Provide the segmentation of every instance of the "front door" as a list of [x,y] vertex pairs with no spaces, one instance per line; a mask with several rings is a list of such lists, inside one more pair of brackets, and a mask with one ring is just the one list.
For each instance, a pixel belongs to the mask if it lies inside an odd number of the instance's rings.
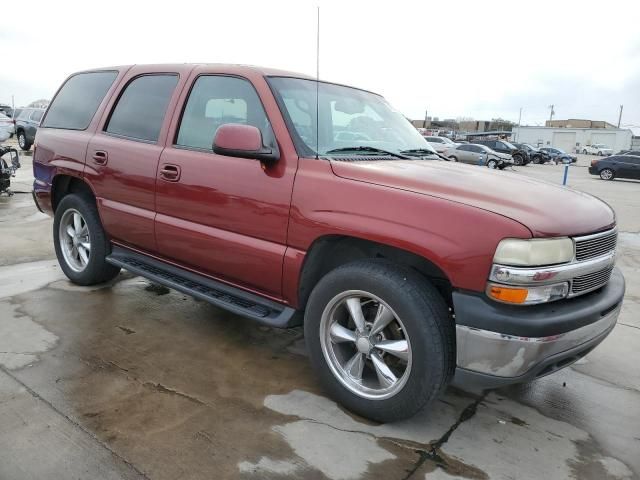
[[161,155],[156,186],[156,239],[160,254],[170,260],[208,275],[278,298],[281,294],[282,264],[285,252],[290,203],[297,158],[281,148],[281,158],[273,165],[266,165],[254,159],[236,158],[212,153],[212,144],[217,127],[226,123],[250,124],[260,129],[263,136],[273,135],[272,125],[253,84],[246,79],[234,76],[196,73],[181,116],[175,123],[173,138]]
[[156,170],[163,147],[161,135],[168,107],[175,92],[179,77],[177,73],[159,73],[139,75],[129,72],[125,85],[116,102],[109,105],[107,118],[103,120],[104,124],[91,139],[88,146],[85,174],[95,192],[102,221],[105,229],[115,241],[152,252],[156,250],[154,234],[154,197]]

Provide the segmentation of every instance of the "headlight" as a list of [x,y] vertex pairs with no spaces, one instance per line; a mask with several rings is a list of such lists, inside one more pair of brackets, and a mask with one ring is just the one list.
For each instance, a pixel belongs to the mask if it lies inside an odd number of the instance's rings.
[[517,239],[506,239],[501,241],[496,250],[494,257],[494,263],[498,264],[516,266],[542,266],[570,262],[574,256],[574,245],[572,240],[568,238],[555,238],[553,239],[531,239],[527,240]]
[[489,297],[500,302],[505,303],[523,305],[527,305],[543,303],[561,299],[567,296],[569,289],[568,281],[549,285],[515,287],[497,284],[488,283],[486,292]]

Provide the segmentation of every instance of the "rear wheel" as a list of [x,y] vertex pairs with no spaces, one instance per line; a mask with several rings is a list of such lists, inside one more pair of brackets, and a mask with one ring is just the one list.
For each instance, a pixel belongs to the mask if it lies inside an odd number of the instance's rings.
[[336,400],[358,414],[378,421],[389,422],[412,416],[436,397],[447,385],[454,373],[456,355],[453,325],[442,297],[429,282],[413,270],[384,261],[366,260],[351,263],[338,268],[325,276],[312,291],[305,315],[305,336],[312,363],[325,387]]
[[583,149],[582,153],[586,155],[588,153],[586,149]]
[[26,151],[30,150],[32,144],[27,140],[26,135],[23,130],[18,133],[18,143],[20,147],[23,151]]
[[75,194],[69,194],[62,199],[55,212],[53,229],[55,250],[60,265],[66,276],[73,282],[80,285],[91,285],[104,282],[112,279],[119,273],[120,269],[106,262],[106,257],[110,250],[110,245],[100,221],[96,205],[91,198]]
[[459,161],[458,160],[457,157],[453,156],[449,156],[451,157],[448,157],[450,161],[455,162]]
[[604,180],[613,180],[614,176],[615,176],[613,171],[611,169],[607,168],[606,168],[600,171],[600,178]]

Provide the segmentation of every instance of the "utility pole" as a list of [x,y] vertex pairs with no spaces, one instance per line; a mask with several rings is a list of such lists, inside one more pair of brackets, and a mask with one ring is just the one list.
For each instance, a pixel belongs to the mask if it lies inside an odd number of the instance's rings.
[[519,138],[520,128],[521,124],[522,108],[523,107],[520,107],[519,112],[518,129],[518,134],[516,140],[516,142]]
[[551,122],[555,113],[554,108],[554,104],[553,104],[549,106],[550,110],[550,115],[549,122]]
[[428,110],[425,110],[425,115],[424,119],[423,128],[427,129],[428,115]]
[[620,128],[621,123],[621,119],[623,110],[623,105],[620,105],[619,119],[618,120],[617,128]]

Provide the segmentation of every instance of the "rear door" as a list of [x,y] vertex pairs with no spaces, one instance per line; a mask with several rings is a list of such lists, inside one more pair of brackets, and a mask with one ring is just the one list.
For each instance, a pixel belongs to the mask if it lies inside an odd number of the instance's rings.
[[35,136],[39,125],[40,125],[44,111],[39,109],[37,110],[33,110],[30,115],[29,118],[28,126],[26,130],[26,135],[27,139],[31,144],[35,140]]
[[620,156],[616,157],[618,163],[617,176],[620,177],[634,179],[640,179],[640,157],[628,156]]
[[169,120],[167,113],[175,105],[181,84],[188,73],[187,68],[167,71],[161,67],[152,70],[133,67],[122,81],[118,93],[112,97],[104,112],[98,130],[88,144],[85,175],[95,192],[103,224],[110,237],[118,243],[152,252],[157,251],[154,232],[156,170],[166,137]]
[[[157,213],[155,226],[159,252],[164,257],[205,274],[277,298],[281,296],[282,266],[285,252],[291,195],[298,159],[277,106],[263,77],[256,75],[250,79],[216,72],[202,66],[193,76],[189,92],[185,87],[182,112],[172,122],[172,135],[161,157],[156,188]],[[255,159],[229,157],[213,153],[212,145],[217,127],[227,123],[250,124],[261,130],[263,138],[281,131],[278,140],[281,155],[277,163],[268,166]],[[177,178],[168,178],[162,173],[168,167],[178,172]]]

